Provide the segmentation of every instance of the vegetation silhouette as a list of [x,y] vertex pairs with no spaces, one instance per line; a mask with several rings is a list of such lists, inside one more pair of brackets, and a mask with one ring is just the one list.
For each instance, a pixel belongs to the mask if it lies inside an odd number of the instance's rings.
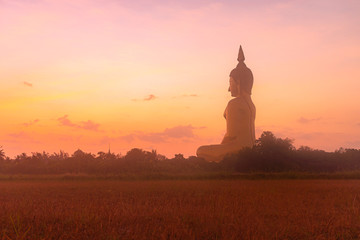
[[6,156],[4,149],[0,146],[0,174],[6,175],[19,174],[40,175],[79,174],[102,175],[162,176],[203,175],[217,173],[265,173],[297,172],[310,173],[326,173],[360,171],[360,149],[345,149],[341,148],[333,152],[328,152],[311,148],[303,145],[297,149],[293,146],[293,140],[286,138],[277,138],[271,131],[265,131],[256,141],[252,148],[245,148],[235,154],[227,155],[220,163],[209,162],[201,158],[193,156],[186,158],[181,154],[175,154],[174,158],[168,158],[154,151],[147,151],[137,148],[128,151],[125,156],[109,152],[87,153],[79,149],[71,155],[63,151],[51,154],[44,152],[34,152],[30,155],[23,153],[13,158]]

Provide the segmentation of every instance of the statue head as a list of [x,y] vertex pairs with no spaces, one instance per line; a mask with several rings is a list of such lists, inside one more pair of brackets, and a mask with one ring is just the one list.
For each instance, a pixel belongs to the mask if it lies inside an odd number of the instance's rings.
[[240,84],[239,84],[235,81],[233,77],[230,76],[229,81],[229,87],[228,91],[230,92],[232,97],[236,97],[240,96],[241,92],[241,88]]
[[[239,62],[236,67],[230,73],[230,83],[229,92],[230,90],[232,96],[236,96],[240,94],[242,92],[251,95],[251,92],[253,84],[253,75],[250,69],[245,65],[244,61],[245,59],[243,51],[241,45],[240,47],[237,60]],[[231,85],[236,85],[236,88]]]

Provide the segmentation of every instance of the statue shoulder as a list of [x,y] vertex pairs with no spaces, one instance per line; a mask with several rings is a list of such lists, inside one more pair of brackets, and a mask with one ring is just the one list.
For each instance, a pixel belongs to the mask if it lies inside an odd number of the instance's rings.
[[246,108],[247,106],[245,100],[239,97],[235,98],[234,98],[229,101],[227,107],[229,109],[233,109]]

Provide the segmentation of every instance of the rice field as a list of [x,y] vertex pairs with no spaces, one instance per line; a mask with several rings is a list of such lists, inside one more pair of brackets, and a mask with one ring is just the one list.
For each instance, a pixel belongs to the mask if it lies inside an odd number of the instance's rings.
[[91,180],[13,180],[9,181],[0,181],[0,239],[158,239],[299,239],[360,239],[360,180],[169,180],[147,181]]

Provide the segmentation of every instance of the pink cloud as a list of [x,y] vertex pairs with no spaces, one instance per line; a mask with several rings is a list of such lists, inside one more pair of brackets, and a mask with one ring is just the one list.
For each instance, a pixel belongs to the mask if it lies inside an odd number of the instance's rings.
[[147,101],[156,100],[154,99],[159,98],[154,95],[155,94],[151,94],[146,97],[142,99],[132,99],[132,101]]
[[80,128],[82,128],[88,130],[98,131],[100,129],[98,129],[100,125],[100,124],[92,122],[94,121],[89,120],[85,122],[83,122],[85,121],[81,122]]
[[128,142],[132,142],[136,139],[135,138],[134,134],[131,134],[127,135],[120,137],[120,139],[125,141]]
[[24,132],[21,132],[17,133],[12,133],[8,134],[9,137],[16,138],[22,138],[29,137],[27,136],[29,135]]
[[349,148],[354,148],[359,149],[360,147],[360,142],[359,140],[355,140],[353,141],[347,141],[346,144],[348,145],[345,145]]
[[73,123],[68,119],[68,115],[64,115],[64,116],[57,119],[62,126],[76,127],[79,126]]
[[94,131],[98,131],[101,124],[95,123],[92,121],[91,120],[85,121],[80,122],[80,124],[73,123],[72,121],[68,119],[68,115],[64,115],[64,116],[57,119],[61,126],[66,126],[71,127],[88,130]]
[[136,138],[142,141],[155,143],[166,142],[167,142],[167,140],[165,136],[161,133],[141,133],[136,135]]
[[32,87],[34,85],[28,82],[24,81],[23,84],[29,87]]
[[167,137],[176,138],[191,138],[195,137],[193,130],[196,128],[190,125],[185,126],[181,126],[181,125],[171,128],[166,128],[162,134]]
[[198,95],[196,94],[182,94],[184,95],[176,96],[173,97],[174,99],[179,98],[196,97],[198,97]]
[[15,133],[11,133],[7,134],[7,138],[6,138],[5,142],[9,143],[13,143],[23,145],[25,145],[29,143],[40,143],[40,141],[34,138],[34,136],[22,131],[21,132]]
[[304,124],[308,124],[309,123],[318,121],[322,119],[321,117],[311,119],[302,117],[300,117],[297,121],[300,123]]
[[138,131],[130,134],[113,138],[106,137],[101,141],[102,143],[112,141],[121,141],[132,142],[138,140],[145,142],[159,143],[163,143],[171,141],[175,139],[183,141],[190,141],[195,139],[198,137],[193,133],[194,129],[201,129],[205,127],[194,127],[191,125],[184,126],[180,125],[170,128],[166,128],[164,131],[160,132],[146,133]]
[[37,123],[41,120],[38,119],[35,119],[35,120],[27,122],[28,123],[23,123],[22,125],[26,127],[28,127]]
[[[360,146],[355,144],[358,140],[358,135],[356,132],[349,134],[344,132],[336,131],[321,131],[323,130],[315,131],[308,131],[304,132],[296,128],[292,128],[277,126],[264,126],[263,130],[272,131],[275,135],[277,137],[294,139],[294,147],[307,146],[316,149],[322,149],[328,151],[333,151],[339,147],[350,148],[357,148]],[[260,132],[256,137],[260,137]]]
[[153,100],[157,98],[155,95],[151,94],[150,95],[142,100],[147,101]]

